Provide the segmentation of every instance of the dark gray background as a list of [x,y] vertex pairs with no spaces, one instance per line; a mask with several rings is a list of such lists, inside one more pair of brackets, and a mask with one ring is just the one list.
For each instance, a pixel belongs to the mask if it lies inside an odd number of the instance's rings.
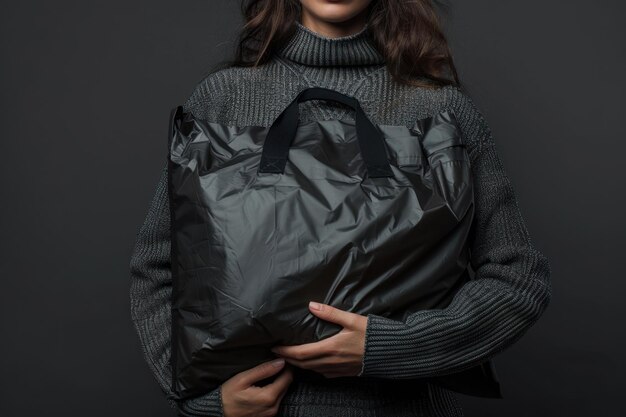
[[[172,106],[182,103],[211,66],[230,52],[241,20],[237,1],[78,0],[3,2],[1,17],[2,224],[1,363],[0,416],[173,416],[142,358],[129,313],[129,258],[136,233],[145,215],[165,157],[167,117]],[[446,31],[463,81],[490,123],[534,242],[552,260],[554,300],[542,319],[517,344],[496,358],[506,400],[489,400],[461,397],[469,416],[617,416],[623,409],[620,389],[624,367],[624,261],[625,237],[624,111],[626,60],[623,3],[616,1],[453,1]]]

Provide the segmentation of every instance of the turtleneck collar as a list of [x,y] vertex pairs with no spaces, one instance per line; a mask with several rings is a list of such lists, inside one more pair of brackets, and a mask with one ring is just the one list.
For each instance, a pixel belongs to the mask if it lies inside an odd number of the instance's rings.
[[370,38],[367,24],[358,32],[350,35],[331,38],[315,32],[296,21],[295,25],[296,29],[291,39],[281,48],[277,51],[278,55],[289,60],[302,64],[316,66],[373,65],[384,63],[384,58],[375,47]]

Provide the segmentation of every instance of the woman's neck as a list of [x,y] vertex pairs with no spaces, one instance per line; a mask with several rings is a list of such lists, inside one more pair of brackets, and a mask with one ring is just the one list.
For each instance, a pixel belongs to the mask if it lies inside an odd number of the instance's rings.
[[372,42],[367,24],[359,31],[350,35],[335,37],[327,37],[308,28],[298,21],[295,21],[295,31],[292,38],[276,53],[281,57],[300,64],[315,66],[341,66],[364,65],[375,65],[384,63],[384,59]]

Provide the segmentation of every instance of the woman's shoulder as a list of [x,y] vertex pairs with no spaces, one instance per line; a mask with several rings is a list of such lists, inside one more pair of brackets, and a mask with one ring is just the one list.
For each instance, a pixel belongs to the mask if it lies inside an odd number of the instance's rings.
[[465,136],[468,146],[479,146],[486,141],[491,139],[492,133],[489,125],[481,109],[472,97],[470,93],[463,88],[455,85],[449,85],[441,89],[441,95],[442,110],[451,110]]
[[203,76],[193,87],[191,92],[183,106],[186,111],[191,113],[198,117],[203,117],[202,110],[208,107],[214,107],[227,98],[231,90],[231,86],[237,74],[233,68],[221,68]]
[[208,74],[203,76],[201,80],[197,82],[188,98],[183,106],[186,111],[191,112],[194,116],[202,118],[207,118],[205,113],[209,109],[216,110],[221,106],[228,105],[228,102],[235,94],[253,83],[262,83],[269,77],[265,66],[255,67],[247,67],[227,66],[212,71]]
[[[490,135],[489,126],[481,110],[470,94],[464,87],[454,84],[439,86],[433,83],[432,87],[421,85],[399,85],[390,81],[394,86],[387,88],[393,94],[389,94],[390,100],[384,103],[382,120],[386,120],[390,117],[400,117],[401,121],[411,124],[417,119],[427,119],[443,112],[452,112],[457,123],[465,135],[468,146],[478,145]],[[372,96],[369,100],[375,112],[380,103],[374,100],[376,89],[372,89]],[[422,77],[421,82],[428,84],[430,80]],[[402,114],[406,116],[396,116]]]

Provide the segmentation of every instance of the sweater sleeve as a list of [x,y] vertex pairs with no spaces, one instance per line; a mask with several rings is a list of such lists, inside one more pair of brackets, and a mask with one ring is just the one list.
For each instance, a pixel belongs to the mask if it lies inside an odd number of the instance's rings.
[[167,163],[162,171],[146,217],[137,235],[130,262],[130,287],[131,317],[140,341],[144,358],[170,406],[177,410],[177,414],[183,416],[223,417],[221,386],[202,396],[182,401],[174,401],[170,387],[172,372],[170,363],[171,345],[171,304],[172,276],[170,268],[170,222],[169,203],[167,191]]
[[470,246],[471,264],[476,276],[460,288],[447,308],[422,310],[411,313],[404,322],[389,319],[375,314],[368,314],[362,372],[358,376],[373,376],[396,379],[430,377],[458,372],[484,362],[519,339],[540,317],[551,300],[550,265],[547,259],[532,243],[518,205],[515,192],[502,164],[488,125],[480,112],[468,96],[455,89],[450,91],[448,105],[455,112],[467,144],[473,176],[475,197],[475,230]]

